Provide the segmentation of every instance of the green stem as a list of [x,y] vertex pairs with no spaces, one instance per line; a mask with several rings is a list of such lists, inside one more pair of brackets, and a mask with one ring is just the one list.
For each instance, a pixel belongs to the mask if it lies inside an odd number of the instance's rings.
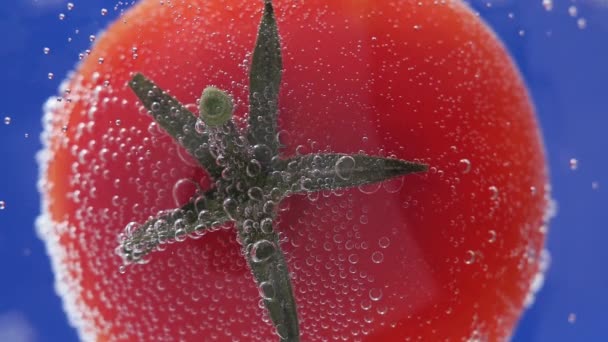
[[278,155],[277,123],[279,90],[283,68],[280,41],[273,7],[270,1],[265,1],[264,12],[259,28],[257,39],[253,54],[250,75],[250,88],[249,139],[253,145],[266,145],[272,155]]
[[128,84],[151,114],[156,122],[176,141],[187,150],[214,179],[220,177],[222,169],[216,164],[207,147],[207,137],[201,135],[195,130],[197,118],[177,100],[169,95],[140,73],[137,73]]

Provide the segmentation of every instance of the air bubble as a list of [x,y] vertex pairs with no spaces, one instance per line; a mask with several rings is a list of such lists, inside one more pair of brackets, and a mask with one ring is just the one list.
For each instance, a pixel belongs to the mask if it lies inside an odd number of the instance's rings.
[[466,174],[470,172],[471,170],[471,163],[469,159],[461,159],[459,162],[459,166],[461,173]]
[[10,118],[12,117],[6,116],[4,119],[4,124],[6,125],[10,125],[12,119]]
[[569,165],[570,169],[574,171],[578,169],[578,160],[575,158],[571,158],[569,161]]
[[379,239],[378,243],[381,248],[388,248],[390,244],[390,239],[388,237],[384,236]]
[[338,177],[342,179],[347,180],[351,178],[355,167],[355,161],[353,157],[349,156],[344,156],[339,158],[335,165],[335,170]]
[[68,2],[66,6],[68,11],[69,11],[73,10],[75,6],[74,3],[70,2]]
[[466,265],[470,265],[474,263],[476,255],[474,251],[470,250],[469,249],[466,253],[464,260],[464,262]]
[[372,254],[371,258],[374,263],[378,264],[382,262],[384,258],[384,256],[382,252],[376,251]]
[[101,15],[104,16],[108,13],[108,10],[106,8],[102,8],[101,11]]
[[275,245],[271,242],[267,240],[261,240],[256,242],[255,242],[251,248],[250,254],[253,262],[259,263],[264,262],[268,260],[272,257],[276,250]]
[[488,189],[490,191],[491,195],[491,199],[493,200],[497,200],[499,195],[499,191],[497,187],[495,186],[489,186]]
[[376,288],[372,288],[369,292],[369,296],[372,301],[379,301],[382,297],[383,294],[381,289]]
[[60,13],[58,16],[59,20],[64,20],[66,16],[64,13]]
[[259,293],[262,298],[269,301],[273,299],[275,296],[275,290],[273,284],[270,282],[261,282],[259,286]]
[[273,232],[273,222],[271,218],[266,218],[261,221],[260,226],[261,231],[265,234],[269,234]]
[[46,47],[43,48],[43,52],[46,56],[47,55],[50,53],[50,48]]
[[553,0],[542,0],[542,4],[546,11],[552,11],[553,9]]
[[4,210],[6,207],[6,202],[2,200],[1,202],[0,200],[0,210]]
[[54,78],[54,73],[50,72],[47,74],[48,79],[51,80]]
[[579,18],[577,21],[577,25],[579,29],[585,29],[587,26],[587,22],[585,18]]
[[488,242],[491,243],[492,243],[496,242],[497,238],[497,234],[496,231],[493,230],[489,230],[488,233]]

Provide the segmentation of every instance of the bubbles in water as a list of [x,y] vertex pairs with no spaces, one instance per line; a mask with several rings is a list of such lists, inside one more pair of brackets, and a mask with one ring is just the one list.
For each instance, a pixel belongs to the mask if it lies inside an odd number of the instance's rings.
[[569,161],[569,166],[572,171],[573,169],[573,171],[578,169],[578,160],[575,158],[571,158]]
[[587,25],[587,22],[585,18],[579,18],[577,21],[577,25],[579,29],[585,29]]
[[568,8],[568,12],[570,16],[575,17],[578,15],[578,10],[576,6],[573,5]]
[[568,316],[568,323],[573,324],[576,322],[576,314],[574,313],[570,313]]
[[275,296],[275,290],[273,284],[270,282],[261,282],[259,286],[259,293],[262,298],[266,300],[272,300]]
[[101,15],[104,16],[108,13],[108,10],[106,8],[102,8],[101,11]]
[[499,191],[497,187],[495,186],[491,186],[487,189],[489,190],[491,195],[491,199],[495,200],[498,199],[499,193]]
[[259,263],[264,262],[268,260],[272,257],[275,252],[276,248],[274,244],[267,240],[261,240],[256,242],[255,242],[251,248],[251,257],[254,262]]
[[553,0],[542,0],[542,4],[546,11],[552,11],[553,7]]
[[380,263],[384,260],[384,256],[382,252],[376,251],[372,254],[371,258],[374,263],[378,264]]
[[6,202],[2,200],[0,202],[0,210],[4,210],[6,207]]
[[369,292],[369,296],[372,301],[379,301],[382,297],[383,294],[381,289],[376,288],[372,288]]
[[12,121],[11,117],[7,116],[4,119],[4,124],[6,125],[10,125],[11,121]]
[[335,170],[337,175],[342,179],[347,180],[351,178],[352,176],[353,171],[355,167],[355,161],[353,157],[349,156],[344,156],[340,158],[339,158],[335,165]]
[[474,251],[470,250],[469,249],[466,253],[464,260],[464,262],[466,265],[470,265],[474,263],[476,258],[476,255]]
[[58,16],[59,20],[64,20],[66,16],[65,15],[64,13],[60,13]]
[[497,234],[496,231],[492,230],[489,230],[488,235],[488,241],[489,243],[493,243],[496,242],[497,238]]
[[46,47],[43,48],[43,52],[46,56],[47,55],[50,53],[50,48]]
[[381,248],[388,248],[390,244],[390,239],[388,237],[384,236],[379,239],[378,243]]
[[66,6],[68,11],[69,11],[73,10],[75,6],[74,3],[70,2],[68,2]]
[[459,162],[459,168],[462,173],[465,174],[469,173],[471,170],[471,162],[467,159],[461,159]]
[[49,80],[52,80],[54,78],[54,74],[55,73],[49,72],[47,76]]

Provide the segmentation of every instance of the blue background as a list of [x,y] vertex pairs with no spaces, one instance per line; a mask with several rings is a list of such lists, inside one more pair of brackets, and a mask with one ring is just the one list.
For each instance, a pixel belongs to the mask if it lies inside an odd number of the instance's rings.
[[[552,261],[543,289],[538,293],[535,304],[526,312],[514,337],[514,341],[608,341],[608,249],[605,245],[608,238],[608,152],[608,52],[608,0],[554,0],[553,11],[545,11],[540,0],[472,0],[471,4],[502,38],[522,71],[534,100],[545,139],[552,176],[553,194],[559,206],[557,217],[552,221],[548,241]],[[48,97],[55,94],[59,83],[78,60],[78,54],[90,46],[89,35],[95,34],[114,18],[124,7],[115,8],[116,0],[73,0],[75,8],[68,12],[65,0],[2,0],[0,7],[0,199],[7,204],[0,214],[0,341],[12,342],[39,341],[76,341],[76,333],[68,325],[53,287],[53,276],[42,244],[35,235],[34,220],[39,211],[39,197],[36,189],[37,171],[34,155],[40,148],[41,106]],[[579,160],[575,171],[569,166],[572,158]],[[583,30],[576,22],[582,17],[587,21]],[[573,17],[568,9],[575,5],[578,13]],[[50,55],[43,55],[43,47],[51,47]],[[68,16],[63,22],[57,18],[61,12]],[[104,7],[110,10],[105,17],[99,13]],[[9,126],[1,122],[7,116],[11,118]],[[56,74],[53,80],[48,79],[48,72]]]

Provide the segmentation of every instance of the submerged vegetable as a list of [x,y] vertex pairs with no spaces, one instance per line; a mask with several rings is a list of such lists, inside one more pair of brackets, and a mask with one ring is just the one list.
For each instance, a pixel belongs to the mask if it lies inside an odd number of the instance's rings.
[[[49,108],[45,133],[47,147],[42,154],[44,211],[38,226],[53,259],[59,288],[70,317],[83,338],[93,340],[220,340],[267,341],[277,335],[288,340],[429,340],[504,339],[509,336],[540,267],[547,208],[546,175],[541,142],[526,91],[508,55],[483,23],[459,2],[308,1],[301,3],[274,1],[279,33],[267,0],[255,51],[260,2],[150,0],[139,3],[97,40],[94,50],[67,84],[66,100]],[[399,177],[394,176],[423,170],[429,165],[428,172]],[[123,262],[146,265],[121,266]]]

